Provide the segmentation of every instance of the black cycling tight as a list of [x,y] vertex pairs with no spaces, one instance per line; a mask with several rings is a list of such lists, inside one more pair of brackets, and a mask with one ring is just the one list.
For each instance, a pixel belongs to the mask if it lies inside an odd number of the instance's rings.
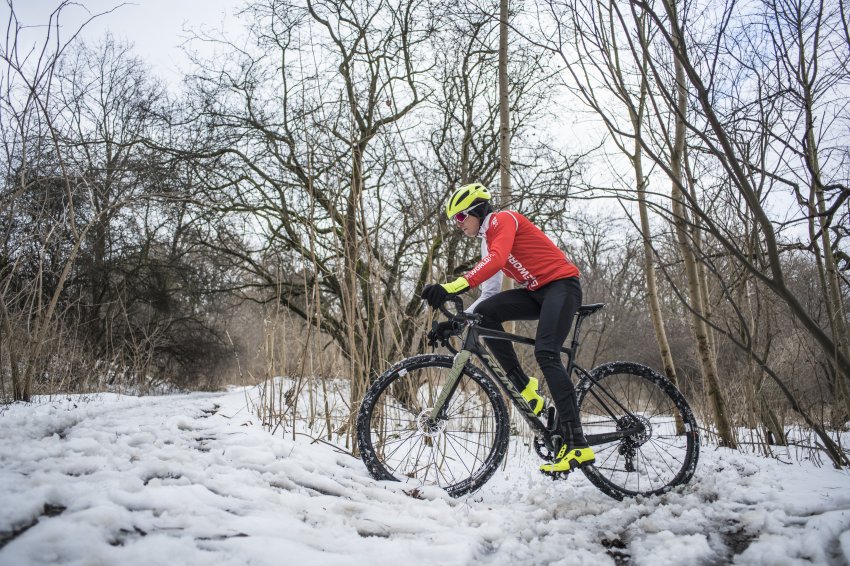
[[[572,446],[585,445],[577,408],[574,387],[561,360],[560,351],[571,329],[574,317],[583,298],[579,279],[574,277],[554,281],[537,290],[513,289],[499,293],[477,305],[475,312],[483,315],[482,327],[497,330],[503,330],[502,322],[514,320],[538,320],[535,350],[535,357],[546,380],[559,416],[566,441]],[[487,340],[487,344],[507,373],[517,375],[520,365],[512,344],[503,340]]]

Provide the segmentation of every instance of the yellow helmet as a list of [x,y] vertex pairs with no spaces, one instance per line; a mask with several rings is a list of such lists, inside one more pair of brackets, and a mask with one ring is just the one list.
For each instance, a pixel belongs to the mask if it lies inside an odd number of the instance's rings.
[[472,183],[456,189],[449,199],[446,205],[446,213],[449,220],[458,213],[468,209],[478,200],[490,201],[491,197],[490,193],[481,183]]

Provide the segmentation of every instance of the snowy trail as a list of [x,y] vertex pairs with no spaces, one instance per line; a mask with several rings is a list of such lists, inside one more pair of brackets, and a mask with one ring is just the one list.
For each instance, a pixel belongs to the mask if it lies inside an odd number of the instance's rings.
[[224,393],[139,398],[104,395],[85,400],[78,397],[3,408],[0,417],[0,565],[57,564],[103,565],[198,564],[557,564],[848,564],[850,558],[850,475],[807,465],[792,466],[705,446],[694,483],[661,498],[617,502],[608,498],[578,474],[561,483],[537,475],[535,459],[521,451],[512,451],[506,466],[480,492],[456,501],[437,490],[417,494],[407,485],[372,481],[361,461],[304,437],[272,437],[246,409],[245,389]]

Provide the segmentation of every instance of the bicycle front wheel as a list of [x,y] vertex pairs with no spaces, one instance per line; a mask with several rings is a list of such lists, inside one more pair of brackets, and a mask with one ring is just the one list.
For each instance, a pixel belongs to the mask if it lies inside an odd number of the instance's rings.
[[466,364],[454,393],[448,401],[442,418],[433,419],[432,410],[435,401],[443,388],[454,358],[446,355],[419,355],[399,362],[378,378],[370,387],[364,397],[357,418],[357,435],[361,457],[372,475],[377,479],[440,487],[456,498],[479,488],[493,475],[506,453],[509,437],[509,420],[504,401],[493,382],[472,364]]
[[658,495],[689,481],[695,472],[699,450],[699,440],[695,418],[684,397],[670,381],[650,368],[639,364],[626,362],[614,362],[597,367],[581,380],[577,388],[577,400],[585,434],[593,445],[596,456],[595,465],[581,468],[589,480],[607,495],[619,500],[640,495]]

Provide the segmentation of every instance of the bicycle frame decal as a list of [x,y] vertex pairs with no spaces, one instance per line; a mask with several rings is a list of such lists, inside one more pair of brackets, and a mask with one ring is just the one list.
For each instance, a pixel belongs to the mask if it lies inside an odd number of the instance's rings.
[[496,376],[505,392],[510,396],[516,408],[520,409],[520,413],[531,427],[542,435],[548,434],[546,428],[540,420],[534,413],[528,403],[507,376],[500,364],[488,353],[481,351],[475,353],[491,374]]
[[[471,354],[475,354],[485,367],[491,376],[495,377],[502,388],[509,396],[513,403],[529,426],[539,434],[545,437],[549,435],[545,425],[533,411],[516,387],[510,380],[501,366],[493,357],[485,345],[480,342],[478,338],[485,338],[498,339],[533,345],[535,341],[524,337],[494,330],[477,327],[469,327],[462,338],[463,346],[461,350],[456,352],[453,366],[450,374],[433,408],[432,418],[436,419],[442,412],[444,406],[455,390],[464,366]],[[568,355],[572,367],[572,349],[561,348]]]

